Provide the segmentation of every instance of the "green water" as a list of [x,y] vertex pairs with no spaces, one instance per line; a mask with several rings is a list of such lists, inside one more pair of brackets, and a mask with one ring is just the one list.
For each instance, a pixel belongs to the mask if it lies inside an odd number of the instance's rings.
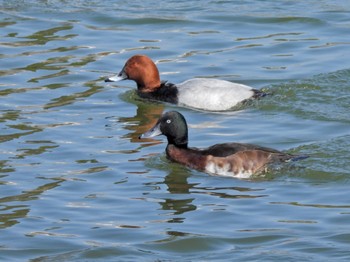
[[[350,259],[350,250],[349,143],[350,39],[350,6],[348,1],[162,1],[48,1],[0,1],[0,261],[293,261],[346,261]],[[310,158],[291,165],[280,167],[265,176],[246,180],[214,176],[188,169],[167,160],[164,153],[165,139],[141,141],[137,137],[151,126],[164,110],[177,110],[184,114],[189,124],[190,145],[197,147],[232,141],[252,143],[300,154],[309,154]],[[242,83],[268,91],[271,95],[235,111],[220,113],[211,113],[159,103],[152,103],[136,98],[134,82],[122,82],[112,85],[103,82],[104,78],[120,71],[127,58],[138,53],[147,54],[158,63],[162,79],[176,83],[194,77],[214,77]]]

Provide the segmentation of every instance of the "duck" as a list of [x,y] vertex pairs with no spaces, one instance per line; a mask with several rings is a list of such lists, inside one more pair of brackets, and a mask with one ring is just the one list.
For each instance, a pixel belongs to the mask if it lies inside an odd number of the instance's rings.
[[158,68],[151,58],[145,55],[138,54],[129,58],[120,72],[116,75],[106,78],[104,82],[115,82],[128,79],[136,82],[137,86],[137,94],[142,98],[155,101],[160,101],[201,110],[210,111],[224,111],[232,109],[236,106],[246,101],[259,98],[265,96],[265,92],[253,88],[249,86],[224,80],[209,78],[193,78],[178,84],[173,84],[166,81],[161,81]]
[[177,111],[170,111],[162,114],[154,126],[139,137],[140,139],[147,138],[152,138],[159,135],[163,135],[167,137],[166,155],[168,159],[193,169],[214,175],[234,177],[244,179],[267,172],[269,165],[276,163],[280,163],[300,160],[309,157],[306,155],[296,155],[283,152],[270,148],[252,144],[238,143],[237,142],[216,144],[209,147],[201,149],[188,146],[188,127],[184,116]]

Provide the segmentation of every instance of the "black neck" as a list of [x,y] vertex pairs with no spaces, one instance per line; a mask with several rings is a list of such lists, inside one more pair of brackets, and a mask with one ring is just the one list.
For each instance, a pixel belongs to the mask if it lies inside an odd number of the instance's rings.
[[139,90],[138,91],[138,95],[143,98],[153,100],[158,100],[174,104],[178,104],[178,99],[177,94],[178,96],[178,90],[176,86],[176,85],[170,83],[164,82],[162,82],[161,86],[154,91],[152,92],[143,92]]

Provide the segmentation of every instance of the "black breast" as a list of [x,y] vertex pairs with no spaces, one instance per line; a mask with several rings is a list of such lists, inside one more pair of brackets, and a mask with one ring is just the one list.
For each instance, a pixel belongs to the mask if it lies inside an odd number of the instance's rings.
[[166,82],[162,82],[161,85],[156,91],[152,92],[142,92],[138,91],[138,95],[143,98],[152,100],[168,102],[169,103],[177,104],[178,102],[178,90],[175,84],[170,83]]

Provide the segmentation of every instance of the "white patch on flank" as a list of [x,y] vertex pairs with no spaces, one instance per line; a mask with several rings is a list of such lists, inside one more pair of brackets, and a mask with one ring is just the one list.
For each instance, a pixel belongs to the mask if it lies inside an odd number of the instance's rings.
[[251,87],[241,84],[231,82],[223,80],[204,78],[195,78],[186,81],[177,85],[179,92],[178,96],[179,98],[179,103],[190,107],[195,108],[216,111],[227,110],[233,107],[239,103],[253,96],[254,92],[253,92]]
[[205,171],[216,175],[234,177],[244,179],[250,178],[253,175],[252,172],[250,172],[246,170],[239,170],[239,172],[237,173],[232,172],[231,167],[232,166],[228,163],[223,165],[223,167],[220,167],[217,165],[212,161],[208,161],[208,162],[205,168]]

